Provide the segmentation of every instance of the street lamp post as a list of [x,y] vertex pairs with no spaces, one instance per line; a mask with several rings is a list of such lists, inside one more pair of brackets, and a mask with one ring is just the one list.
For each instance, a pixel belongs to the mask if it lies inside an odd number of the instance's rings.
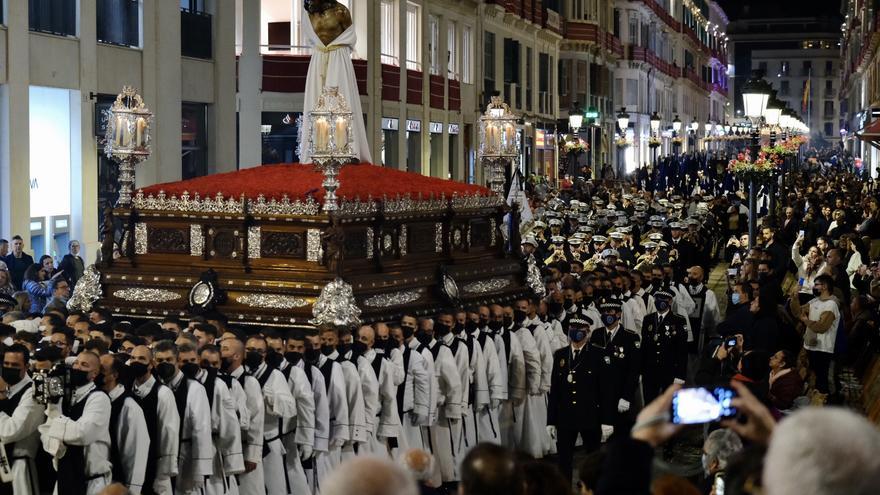
[[[766,122],[769,128],[769,145],[774,147],[777,137],[777,127],[780,122],[781,115],[784,109],[784,103],[776,98],[777,91],[772,90],[770,99],[765,110]],[[769,186],[770,206],[769,204],[770,225],[775,227],[776,221],[776,211],[777,201],[775,191],[777,188],[777,178],[774,174]],[[781,187],[777,189],[781,192]]]
[[597,163],[596,155],[594,152],[596,139],[595,134],[595,127],[599,120],[599,113],[596,107],[590,106],[587,109],[584,115],[586,121],[589,128],[590,146],[588,153],[589,162],[593,170],[597,169]]
[[674,138],[678,138],[678,135],[681,129],[682,123],[678,115],[675,116],[672,123],[673,133],[673,153],[676,154],[675,149],[678,146],[680,150],[680,144],[676,144],[677,140]]
[[[761,77],[761,72],[757,70],[752,72],[750,79],[745,83],[742,89],[745,115],[752,121],[752,130],[750,148],[751,159],[756,161],[760,150],[760,127],[761,119],[767,107],[771,89],[770,85]],[[757,213],[756,188],[754,180],[750,180],[749,187],[749,248],[754,247],[756,236],[756,217]]]
[[[584,116],[581,110],[579,102],[574,101],[569,112],[569,125],[574,138],[579,139],[579,131],[583,124]],[[569,157],[569,161],[573,176],[576,175],[578,169],[577,158],[577,153],[572,152]]]
[[[625,107],[621,107],[620,111],[617,115],[617,124],[620,130],[621,135],[625,141],[628,127],[629,127],[630,116]],[[619,158],[618,163],[618,169],[621,173],[618,175],[621,177],[625,176],[626,168],[625,170],[624,156],[619,150],[618,154]],[[618,147],[620,150],[622,147]]]
[[[660,118],[656,111],[651,115],[650,119],[651,135],[655,137],[655,138],[659,137],[658,131],[660,126]],[[652,158],[655,172],[657,168],[657,151],[658,145],[652,145]]]

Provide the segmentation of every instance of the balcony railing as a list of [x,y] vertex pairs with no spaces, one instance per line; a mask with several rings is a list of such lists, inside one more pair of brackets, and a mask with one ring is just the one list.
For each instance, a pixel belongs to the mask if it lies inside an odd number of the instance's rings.
[[135,0],[97,0],[97,39],[99,43],[133,47],[140,46],[139,2]]
[[77,32],[76,27],[76,0],[29,0],[29,29],[33,31],[47,33],[62,36],[76,36]]
[[204,59],[212,59],[212,15],[202,12],[193,11],[186,9],[181,9],[181,52],[183,56]]

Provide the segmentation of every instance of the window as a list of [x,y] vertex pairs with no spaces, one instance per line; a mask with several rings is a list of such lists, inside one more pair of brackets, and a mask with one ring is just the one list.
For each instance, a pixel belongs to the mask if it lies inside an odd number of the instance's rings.
[[803,62],[802,69],[802,74],[803,76],[807,76],[811,75],[812,66],[812,62],[809,60],[807,60]]
[[505,38],[504,43],[504,82],[509,83],[520,84],[520,69],[521,57],[520,50],[521,46],[519,42],[509,38]]
[[139,16],[140,6],[138,0],[98,0],[96,7],[96,19],[97,39],[99,43],[133,47],[139,47],[141,43],[140,36],[140,20]]
[[458,55],[458,50],[456,49],[457,41],[457,32],[456,23],[449,21],[447,27],[447,54],[448,78],[450,79],[459,80]]
[[182,145],[182,180],[208,175],[207,156],[207,105],[195,103],[182,103],[181,135]]
[[380,32],[380,40],[381,60],[383,64],[399,66],[398,48],[397,9],[397,0],[381,0],[380,11],[380,23],[381,27]]
[[639,87],[637,79],[626,79],[626,93],[625,106],[637,106],[639,98]]
[[422,67],[421,62],[421,40],[422,36],[421,27],[421,7],[412,3],[407,2],[407,30],[408,34],[407,43],[407,70],[421,71]]
[[77,36],[77,2],[73,0],[29,0],[29,29],[32,31],[42,32],[62,36]]
[[532,61],[533,51],[531,47],[527,47],[525,64],[526,72],[525,88],[526,96],[526,110],[531,111],[532,109],[532,105],[533,73],[533,65]]
[[439,19],[433,15],[429,15],[429,42],[428,49],[430,61],[430,74],[435,75],[440,75],[439,38]]
[[826,100],[824,103],[824,113],[823,117],[828,118],[829,118],[833,117],[834,111],[834,102],[830,100]]
[[[193,10],[196,8],[204,9],[204,5],[203,0],[180,0],[191,4],[190,9],[181,9],[181,51],[183,56],[204,59],[212,59],[212,16],[202,10]],[[287,30],[289,45],[289,26]]]
[[825,76],[829,76],[833,75],[833,61],[829,60],[825,62]]
[[780,84],[780,90],[779,92],[780,96],[788,96],[790,92],[790,85],[789,81],[781,81]]
[[765,76],[767,75],[767,69],[768,67],[767,62],[760,62],[758,67],[762,74]]
[[496,90],[495,81],[496,77],[495,54],[495,34],[486,30],[484,33],[483,60],[484,72],[484,102],[487,103]]
[[465,26],[462,33],[462,57],[461,62],[462,82],[466,84],[473,84],[473,34],[471,26]]
[[782,61],[781,64],[780,70],[780,74],[783,76],[788,76],[790,71],[790,65],[788,61]]
[[570,82],[569,77],[569,67],[571,63],[571,60],[560,60],[559,64],[558,73],[559,74],[558,81],[558,91],[561,96],[567,96],[569,92],[569,86]]
[[826,122],[824,125],[824,133],[826,137],[832,137],[834,133],[834,124],[831,122]]
[[206,12],[205,3],[206,0],[180,0],[181,9],[187,10],[195,12]]
[[613,16],[613,33],[615,37],[620,37],[621,21],[620,9],[614,9]]
[[638,20],[633,12],[629,12],[628,18],[629,20],[629,43],[632,45],[638,45],[638,37],[639,31]]

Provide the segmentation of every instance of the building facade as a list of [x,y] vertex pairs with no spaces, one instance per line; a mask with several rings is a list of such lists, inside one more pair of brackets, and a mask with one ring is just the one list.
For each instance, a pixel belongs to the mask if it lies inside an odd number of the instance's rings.
[[841,134],[844,140],[844,148],[863,163],[875,178],[879,175],[876,170],[880,163],[880,58],[875,48],[880,40],[880,4],[874,1],[854,0],[842,3],[843,22],[840,27],[839,54],[842,65],[840,73],[840,103],[843,110],[842,114],[843,126]]

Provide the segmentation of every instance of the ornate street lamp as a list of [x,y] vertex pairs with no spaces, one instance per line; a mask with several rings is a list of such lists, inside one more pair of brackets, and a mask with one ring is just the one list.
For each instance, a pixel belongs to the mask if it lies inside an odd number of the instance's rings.
[[480,118],[480,138],[479,155],[487,171],[488,182],[492,191],[500,196],[504,195],[504,166],[509,163],[512,165],[518,157],[518,138],[516,130],[516,124],[518,116],[512,113],[508,105],[504,103],[500,96],[492,96],[486,111]]
[[630,117],[629,113],[627,113],[625,107],[621,107],[620,111],[617,115],[617,123],[618,127],[621,131],[621,132],[625,134],[627,129],[629,125]]
[[574,102],[571,109],[569,111],[569,124],[573,134],[577,134],[582,126],[584,118],[584,116],[579,106],[579,102]]
[[[742,89],[745,115],[752,121],[752,131],[750,147],[750,154],[753,160],[757,160],[760,149],[760,124],[766,110],[771,93],[772,87],[761,76],[761,70],[755,70],[748,81],[744,85]],[[754,247],[756,236],[756,211],[757,207],[756,198],[757,192],[753,179],[749,185],[749,248]]]
[[657,133],[659,130],[661,118],[657,113],[656,111],[651,115],[650,120],[650,126],[653,133]]
[[682,125],[681,119],[680,121],[678,114],[677,116],[676,114],[672,122],[672,124],[673,132],[677,134],[680,130]]
[[322,184],[325,191],[323,211],[330,212],[338,210],[337,198],[335,192],[339,186],[338,175],[342,166],[352,161],[356,156],[353,149],[352,122],[352,112],[343,95],[338,91],[338,87],[326,87],[319,97],[315,108],[309,115],[309,125],[311,130],[308,141],[309,153],[313,161],[322,172],[324,177]]
[[106,112],[107,122],[104,151],[107,157],[117,162],[119,166],[119,194],[116,206],[127,206],[131,204],[131,195],[135,179],[135,168],[137,164],[147,159],[151,153],[151,124],[153,115],[145,105],[141,97],[133,87],[124,86],[122,92],[118,94],[116,100]]

